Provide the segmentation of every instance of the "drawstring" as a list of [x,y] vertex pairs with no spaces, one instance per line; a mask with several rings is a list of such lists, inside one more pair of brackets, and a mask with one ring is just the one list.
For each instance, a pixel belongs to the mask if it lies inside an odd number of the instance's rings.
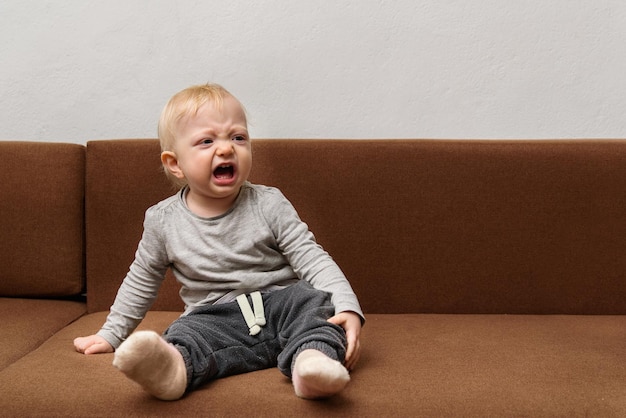
[[262,328],[266,323],[263,304],[262,297],[259,291],[255,291],[250,294],[253,303],[254,313],[245,294],[238,295],[236,299],[246,322],[250,330],[249,334],[253,336],[258,334]]

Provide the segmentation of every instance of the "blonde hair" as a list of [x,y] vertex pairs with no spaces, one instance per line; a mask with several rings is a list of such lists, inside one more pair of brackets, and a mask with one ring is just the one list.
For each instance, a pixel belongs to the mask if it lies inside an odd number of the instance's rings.
[[[207,103],[214,103],[218,110],[222,108],[224,99],[228,97],[236,98],[223,87],[217,84],[207,83],[207,84],[191,86],[175,94],[167,103],[161,113],[158,125],[158,135],[162,152],[169,151],[173,151],[176,140],[176,133],[182,118],[196,115],[200,107]],[[186,180],[174,177],[165,166],[164,168],[165,174],[176,186],[181,187],[186,185]],[[244,110],[243,105],[239,103]]]

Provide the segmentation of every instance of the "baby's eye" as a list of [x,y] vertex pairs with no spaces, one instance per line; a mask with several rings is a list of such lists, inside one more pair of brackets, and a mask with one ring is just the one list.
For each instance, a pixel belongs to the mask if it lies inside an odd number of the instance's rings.
[[244,142],[246,141],[246,137],[245,137],[241,135],[236,135],[238,136],[233,137],[233,140],[237,142]]
[[211,145],[213,142],[213,140],[208,138],[201,140],[201,142],[202,144],[207,145]]

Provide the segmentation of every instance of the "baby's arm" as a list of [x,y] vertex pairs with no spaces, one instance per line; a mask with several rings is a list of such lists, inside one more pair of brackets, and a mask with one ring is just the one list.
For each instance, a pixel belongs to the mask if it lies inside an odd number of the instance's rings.
[[352,370],[360,358],[361,347],[360,342],[360,333],[362,325],[361,318],[357,313],[350,311],[343,311],[328,319],[329,322],[342,327],[345,331],[348,344],[345,361],[345,366],[348,370]]
[[74,345],[77,352],[83,353],[87,355],[91,354],[106,353],[110,353],[114,351],[114,348],[102,337],[98,335],[92,335],[85,337],[79,337],[74,340]]

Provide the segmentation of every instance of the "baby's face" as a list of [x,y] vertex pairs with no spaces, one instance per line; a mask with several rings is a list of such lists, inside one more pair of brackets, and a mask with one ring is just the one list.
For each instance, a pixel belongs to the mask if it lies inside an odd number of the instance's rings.
[[188,203],[191,209],[193,204],[208,208],[212,205],[221,206],[228,202],[232,203],[239,193],[240,188],[247,179],[251,170],[252,158],[250,141],[245,114],[239,102],[232,97],[226,97],[220,110],[212,101],[200,107],[196,115],[191,115],[181,120],[174,149],[180,169],[189,186]]

